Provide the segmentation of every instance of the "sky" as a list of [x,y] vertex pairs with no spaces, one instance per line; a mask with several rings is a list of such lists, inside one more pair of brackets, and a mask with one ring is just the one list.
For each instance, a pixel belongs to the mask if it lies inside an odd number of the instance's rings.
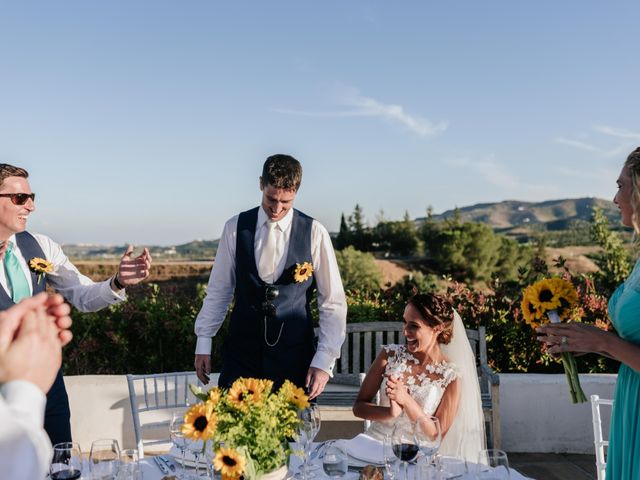
[[29,219],[29,231],[47,234],[61,243],[168,245],[219,237],[226,219],[260,203],[258,180],[264,160],[273,153],[289,153],[302,162],[304,175],[295,206],[321,221],[330,231],[338,230],[341,213],[349,214],[358,203],[371,225],[381,218],[423,217],[429,205],[435,213],[476,203],[515,200],[534,201],[591,196],[612,199],[620,167],[630,151],[640,144],[640,64],[637,60],[638,1],[402,1],[266,1],[62,0],[54,2],[0,0],[0,161],[27,168],[37,207]]

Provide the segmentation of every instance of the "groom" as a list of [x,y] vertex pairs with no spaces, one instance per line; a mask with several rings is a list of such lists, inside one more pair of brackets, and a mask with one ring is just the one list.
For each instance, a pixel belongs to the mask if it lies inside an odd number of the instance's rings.
[[[22,299],[45,291],[48,284],[55,289],[69,302],[82,311],[95,311],[115,303],[125,300],[125,287],[137,284],[148,276],[152,258],[147,249],[138,257],[132,258],[133,247],[129,246],[122,258],[115,276],[102,282],[95,282],[80,273],[68,259],[58,244],[45,235],[27,233],[26,224],[29,216],[35,209],[35,194],[31,191],[26,170],[7,164],[0,164],[0,254],[4,267],[0,269],[0,310],[7,310]],[[44,426],[53,444],[71,441],[70,414],[68,399],[61,370],[59,370],[54,383],[47,395]],[[44,267],[47,273],[38,273],[33,265],[37,262]]]
[[[347,308],[345,296],[329,234],[319,222],[292,208],[302,179],[302,167],[292,156],[279,154],[267,158],[260,179],[261,205],[231,218],[224,226],[202,308],[194,322],[197,339],[195,366],[199,379],[206,384],[209,380],[212,340],[224,322],[230,302],[236,295],[227,336],[224,342],[223,363],[218,384],[227,388],[239,377],[267,378],[274,381],[277,388],[286,378],[299,386],[305,386],[312,400],[324,390],[344,340]],[[316,289],[319,313],[319,340],[315,349],[310,303]]]

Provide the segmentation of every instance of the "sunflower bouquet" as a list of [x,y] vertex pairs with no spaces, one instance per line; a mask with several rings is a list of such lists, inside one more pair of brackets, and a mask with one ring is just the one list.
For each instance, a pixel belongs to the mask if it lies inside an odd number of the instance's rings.
[[[540,280],[529,286],[524,291],[521,305],[523,317],[528,324],[535,328],[545,323],[559,323],[568,319],[578,300],[578,295],[572,283],[562,278],[555,277]],[[563,352],[561,356],[573,403],[583,403],[587,400],[580,384],[575,358],[571,352]]]
[[190,408],[185,415],[183,432],[187,438],[205,441],[206,448],[212,448],[214,468],[220,472],[224,480],[244,478],[250,480],[256,479],[287,464],[292,451],[287,440],[294,437],[299,423],[298,412],[309,406],[308,398],[302,389],[287,380],[277,392],[272,391],[273,381],[250,378],[240,378],[234,382],[228,390],[215,387],[207,392],[192,386],[192,391],[202,402]]

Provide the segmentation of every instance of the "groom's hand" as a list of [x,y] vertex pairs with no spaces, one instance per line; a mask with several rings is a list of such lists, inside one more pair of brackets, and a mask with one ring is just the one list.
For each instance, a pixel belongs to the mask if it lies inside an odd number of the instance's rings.
[[207,385],[209,382],[209,376],[211,369],[211,355],[196,354],[194,364],[197,376],[203,384]]
[[328,373],[323,370],[314,367],[310,367],[308,371],[305,383],[305,386],[308,392],[309,398],[311,400],[315,398],[322,393],[330,377]]
[[116,282],[125,287],[135,285],[139,283],[149,276],[152,260],[151,256],[148,249],[144,248],[143,252],[138,256],[134,258],[131,257],[133,250],[133,246],[129,245],[120,262],[116,276]]

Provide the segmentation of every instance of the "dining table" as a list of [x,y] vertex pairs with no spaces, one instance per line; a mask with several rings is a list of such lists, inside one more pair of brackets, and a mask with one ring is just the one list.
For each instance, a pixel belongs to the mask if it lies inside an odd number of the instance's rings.
[[[181,469],[179,458],[175,458],[170,454],[164,456],[169,459],[169,464],[174,466],[176,470],[162,471],[155,457],[146,457],[139,461],[144,480],[162,480],[163,478],[177,475],[177,471]],[[323,443],[314,443],[311,448],[310,464],[313,466],[314,480],[328,480],[332,478],[325,474],[322,468],[322,460],[318,454]],[[370,463],[357,458],[349,457],[349,469],[341,480],[355,480],[359,478],[362,467],[365,463]],[[512,467],[508,472],[495,470],[495,475],[486,478],[501,480],[534,480],[523,475]],[[286,478],[291,480],[298,471],[302,463],[301,457],[293,454],[290,459],[289,470]],[[474,480],[478,478],[475,473],[477,465],[467,461],[468,473],[448,478],[455,478],[455,480]],[[410,464],[408,471],[408,480],[421,480],[418,465]],[[397,469],[397,475],[393,479],[388,475],[382,462],[376,462],[383,472],[385,480],[404,480],[401,469]],[[195,472],[190,461],[187,469],[190,475]],[[201,472],[205,469],[204,463],[202,463]],[[482,469],[488,470],[487,466]]]

